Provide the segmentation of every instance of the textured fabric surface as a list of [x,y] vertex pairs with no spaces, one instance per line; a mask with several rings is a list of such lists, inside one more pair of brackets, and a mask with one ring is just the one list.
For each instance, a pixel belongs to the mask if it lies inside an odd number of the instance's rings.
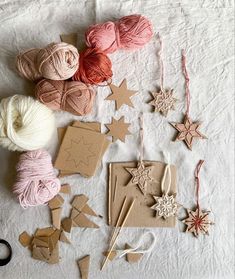
[[[9,265],[0,268],[0,279],[47,279],[80,278],[76,260],[87,254],[91,254],[90,279],[97,279],[200,279],[232,279],[234,271],[234,190],[233,172],[234,144],[233,138],[234,112],[234,86],[233,82],[234,68],[234,36],[233,0],[166,1],[148,0],[121,0],[117,1],[99,0],[0,0],[0,98],[16,94],[33,95],[34,86],[29,82],[22,79],[16,72],[14,62],[18,52],[29,48],[42,47],[53,41],[58,42],[60,33],[79,32],[79,46],[84,45],[84,32],[90,24],[114,19],[136,12],[142,13],[153,21],[155,31],[162,34],[164,46],[164,61],[166,69],[165,84],[175,89],[175,95],[178,100],[176,110],[165,119],[158,114],[151,113],[150,106],[145,103],[151,99],[149,91],[154,90],[159,80],[159,67],[157,59],[157,44],[154,40],[141,50],[131,53],[121,51],[111,55],[114,74],[113,83],[118,84],[126,76],[129,88],[138,90],[139,94],[132,99],[136,108],[122,107],[118,112],[114,112],[114,104],[103,100],[109,93],[108,88],[99,88],[95,107],[93,113],[86,117],[75,117],[66,112],[57,113],[57,126],[62,126],[74,119],[95,120],[105,123],[110,121],[112,116],[125,115],[126,120],[131,122],[131,131],[134,136],[128,136],[125,144],[120,142],[114,143],[104,157],[102,165],[95,176],[87,180],[76,175],[62,180],[71,184],[73,194],[84,193],[90,197],[89,205],[105,218],[95,220],[100,226],[99,230],[74,228],[71,235],[72,245],[61,244],[61,262],[56,265],[50,265],[31,259],[29,250],[22,248],[18,241],[19,234],[26,229],[31,234],[39,227],[45,227],[51,223],[47,206],[22,210],[10,191],[15,178],[14,170],[19,154],[0,149],[0,238],[8,239],[13,249],[13,258]],[[103,272],[98,271],[102,258],[101,253],[106,247],[110,231],[105,221],[106,217],[107,162],[135,160],[138,154],[138,111],[144,111],[145,143],[145,160],[163,160],[160,150],[166,149],[170,151],[173,163],[178,167],[178,202],[190,208],[195,204],[193,172],[199,159],[207,161],[201,171],[201,190],[200,194],[201,206],[212,211],[211,218],[216,224],[211,227],[210,235],[196,239],[190,234],[183,233],[184,226],[179,221],[175,229],[151,229],[157,235],[157,243],[153,252],[145,256],[139,263],[131,265],[122,259],[110,263]],[[184,109],[184,80],[181,70],[181,48],[186,48],[188,67],[191,80],[190,87],[192,96],[191,119],[203,121],[202,132],[208,136],[208,140],[198,142],[190,153],[181,142],[172,143],[175,132],[167,121],[181,121]],[[126,242],[133,243],[148,229],[125,229],[118,240],[120,247]],[[71,197],[65,197],[64,216],[68,215]],[[54,155],[56,148],[56,134],[48,149]],[[180,209],[179,218],[187,216],[184,209]]]

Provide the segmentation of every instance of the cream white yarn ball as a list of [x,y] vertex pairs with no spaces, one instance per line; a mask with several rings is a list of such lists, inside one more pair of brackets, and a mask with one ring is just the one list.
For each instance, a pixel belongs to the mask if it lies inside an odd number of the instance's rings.
[[0,145],[10,150],[15,151],[23,151],[34,150],[42,148],[48,143],[52,136],[54,132],[55,128],[55,120],[53,112],[48,108],[44,105],[30,97],[25,96],[21,95],[14,95],[14,96],[2,99],[0,103]]

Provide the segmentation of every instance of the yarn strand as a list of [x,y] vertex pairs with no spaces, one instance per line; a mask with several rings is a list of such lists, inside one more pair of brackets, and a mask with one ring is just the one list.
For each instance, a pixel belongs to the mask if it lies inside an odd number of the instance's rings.
[[159,58],[160,68],[160,87],[163,92],[164,84],[164,66],[162,56],[163,49],[163,45],[161,37],[159,33],[157,35],[160,45],[160,46],[159,50],[157,54]]
[[196,188],[196,202],[198,210],[200,209],[199,202],[199,197],[200,183],[199,174],[201,167],[204,162],[204,160],[200,160],[197,165],[195,170],[195,174]]
[[190,98],[189,81],[190,81],[188,73],[186,66],[186,59],[185,50],[182,50],[182,71],[185,78],[185,86],[186,102],[186,113],[187,117],[189,115],[190,103]]
[[139,134],[140,132],[140,154],[139,159],[141,163],[142,163],[144,155],[144,138],[143,123],[143,113],[141,112],[139,119],[140,130]]

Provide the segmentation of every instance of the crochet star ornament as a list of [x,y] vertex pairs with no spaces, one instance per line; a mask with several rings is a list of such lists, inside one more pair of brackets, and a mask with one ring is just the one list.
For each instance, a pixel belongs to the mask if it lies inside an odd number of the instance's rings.
[[151,92],[152,95],[154,99],[148,103],[153,106],[154,106],[154,111],[157,112],[161,113],[162,115],[166,117],[168,113],[169,110],[173,110],[175,109],[174,106],[177,99],[173,97],[173,89],[165,90],[166,89],[161,89],[157,92]]
[[126,186],[131,185],[137,185],[144,196],[146,194],[147,186],[148,181],[152,181],[151,173],[153,169],[153,166],[149,166],[147,167],[141,162],[139,162],[136,168],[126,168],[126,169],[132,176],[132,177]]
[[161,197],[153,196],[156,202],[151,208],[155,210],[156,212],[156,217],[157,217],[161,218],[162,216],[165,220],[166,219],[171,216],[175,216],[177,212],[178,206],[179,205],[175,202],[175,198],[174,195],[163,194]]
[[134,107],[132,103],[130,98],[137,93],[137,91],[129,90],[127,87],[127,83],[126,79],[124,79],[119,87],[114,85],[115,84],[110,84],[109,86],[112,92],[105,100],[114,100],[115,102],[116,110],[117,110],[124,104],[125,104],[131,107]]
[[170,123],[178,132],[178,134],[176,138],[176,140],[184,141],[187,147],[191,150],[192,150],[193,140],[196,139],[207,139],[207,137],[200,132],[199,129],[199,128],[201,124],[200,122],[192,122],[192,121],[188,115],[186,114],[184,118],[184,119],[183,123]]
[[195,211],[187,209],[188,217],[181,221],[187,225],[186,233],[187,232],[193,233],[196,237],[198,237],[200,233],[209,235],[209,231],[208,233],[209,227],[210,225],[214,224],[213,222],[208,219],[208,216],[210,211],[203,211],[198,208],[197,207]]

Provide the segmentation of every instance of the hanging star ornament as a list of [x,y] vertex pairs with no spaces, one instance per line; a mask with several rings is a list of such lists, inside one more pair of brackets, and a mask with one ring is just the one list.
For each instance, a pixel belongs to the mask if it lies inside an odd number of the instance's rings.
[[162,115],[166,117],[168,113],[169,110],[173,110],[175,109],[174,106],[177,99],[173,97],[173,89],[169,89],[167,90],[163,89],[159,89],[159,91],[157,92],[151,92],[152,96],[153,96],[153,100],[148,103],[153,106],[154,106],[154,111],[157,112],[161,113]]
[[130,133],[128,129],[128,128],[130,125],[130,123],[125,123],[124,121],[124,117],[122,117],[118,120],[112,118],[112,120],[111,124],[105,124],[105,125],[109,130],[107,134],[108,136],[112,136],[113,142],[119,139],[120,140],[124,142],[125,142],[125,138],[127,134],[128,136]]
[[117,110],[124,104],[125,104],[131,107],[134,107],[132,103],[130,98],[136,94],[137,92],[138,91],[129,90],[127,87],[127,82],[125,78],[120,85],[119,87],[114,85],[115,84],[110,84],[109,86],[112,92],[105,100],[114,100],[116,109]]
[[191,150],[192,150],[193,140],[196,139],[207,139],[207,137],[200,132],[199,129],[199,128],[201,124],[200,122],[192,122],[192,121],[188,115],[186,114],[184,118],[184,119],[183,123],[170,123],[178,132],[178,134],[176,138],[176,140],[184,141],[187,147]]
[[175,195],[173,195],[163,194],[161,197],[153,196],[156,202],[151,208],[155,210],[156,212],[156,217],[167,219],[168,218],[171,216],[175,216],[177,213],[177,212],[179,205],[175,200]]
[[208,216],[210,211],[203,211],[201,210],[197,207],[195,211],[187,209],[188,217],[183,220],[182,222],[186,224],[187,226],[186,232],[189,232],[194,234],[194,236],[198,237],[200,233],[209,235],[208,229],[209,231],[209,226],[214,224],[213,222],[208,219]]
[[148,181],[152,181],[154,179],[151,177],[151,173],[153,169],[153,166],[150,166],[146,167],[143,162],[139,162],[136,168],[126,168],[126,169],[132,176],[132,177],[126,186],[133,185],[137,185],[144,196],[146,194],[147,186]]

